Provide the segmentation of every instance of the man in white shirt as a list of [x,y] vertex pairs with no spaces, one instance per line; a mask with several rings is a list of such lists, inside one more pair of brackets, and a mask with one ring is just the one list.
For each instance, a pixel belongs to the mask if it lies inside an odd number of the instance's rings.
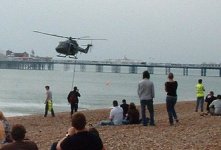
[[212,115],[221,115],[221,95],[217,95],[217,99],[212,102],[209,106],[210,110]]
[[118,125],[122,124],[123,118],[123,111],[122,107],[118,106],[118,103],[115,99],[113,102],[113,106],[114,106],[112,110],[111,109],[109,119],[115,124],[113,125]]
[[115,99],[113,102],[113,107],[110,112],[109,119],[110,120],[104,120],[100,122],[100,125],[121,125],[123,120],[123,110],[119,105],[118,107],[118,103]]

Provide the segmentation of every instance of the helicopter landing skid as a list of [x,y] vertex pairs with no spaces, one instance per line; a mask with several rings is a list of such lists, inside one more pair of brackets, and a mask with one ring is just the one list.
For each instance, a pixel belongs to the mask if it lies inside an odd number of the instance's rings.
[[69,58],[78,59],[76,56],[69,56]]
[[57,57],[66,57],[66,55],[57,55]]

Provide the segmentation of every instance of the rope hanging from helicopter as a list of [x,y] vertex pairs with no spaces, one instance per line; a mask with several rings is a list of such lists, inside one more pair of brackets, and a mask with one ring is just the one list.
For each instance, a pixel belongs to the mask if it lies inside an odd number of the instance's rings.
[[76,72],[75,70],[76,66],[76,60],[75,58],[73,71],[72,82],[72,90],[74,86],[75,71]]

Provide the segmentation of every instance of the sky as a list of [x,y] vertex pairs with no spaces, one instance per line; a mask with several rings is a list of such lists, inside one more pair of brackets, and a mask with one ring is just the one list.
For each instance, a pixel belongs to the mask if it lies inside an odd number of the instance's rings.
[[[48,56],[57,59],[55,48],[59,42],[66,39],[44,35],[33,32],[35,30],[65,36],[77,37],[88,36],[91,38],[103,38],[108,40],[102,41],[93,41],[93,46],[90,52],[86,54],[77,54],[79,60],[94,60],[121,59],[125,57],[130,59],[149,62],[162,63],[221,63],[219,54],[221,49],[221,0],[0,0],[0,52],[4,54],[6,50],[11,50],[15,52],[26,52],[30,53],[33,49],[36,55],[44,57]],[[90,41],[78,41],[79,45],[84,45],[90,43]]]

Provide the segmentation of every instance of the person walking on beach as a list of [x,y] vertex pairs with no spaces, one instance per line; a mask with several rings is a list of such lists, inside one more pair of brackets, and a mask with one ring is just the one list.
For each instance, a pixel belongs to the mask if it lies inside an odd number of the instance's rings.
[[69,103],[71,106],[71,116],[73,114],[73,110],[75,110],[76,113],[78,109],[78,107],[79,99],[77,98],[81,96],[79,92],[79,89],[75,86],[72,92],[71,90],[70,93],[69,93],[67,98]]
[[55,116],[53,108],[52,96],[52,92],[50,91],[50,87],[49,86],[45,86],[46,92],[45,108],[45,112],[44,117],[47,117],[48,110],[49,112],[50,110],[52,117],[56,117]]
[[195,112],[198,112],[199,105],[201,109],[201,112],[203,112],[204,102],[204,93],[205,89],[203,83],[202,84],[202,79],[199,79],[197,84],[196,85],[196,98],[197,96],[196,107]]
[[175,81],[173,80],[174,76],[173,73],[169,73],[168,76],[168,80],[169,81],[165,82],[165,90],[167,94],[166,99],[166,106],[168,114],[169,120],[170,125],[173,125],[174,123],[174,118],[177,123],[178,121],[177,115],[175,109],[175,105],[177,101],[177,89],[178,85],[177,81]]
[[139,80],[137,92],[139,97],[141,106],[141,110],[142,122],[144,126],[147,126],[146,109],[146,105],[150,115],[150,125],[153,126],[155,125],[154,120],[154,112],[153,99],[155,96],[154,86],[153,82],[149,80],[150,76],[149,72],[148,71],[144,71],[143,74],[143,78],[140,82]]

